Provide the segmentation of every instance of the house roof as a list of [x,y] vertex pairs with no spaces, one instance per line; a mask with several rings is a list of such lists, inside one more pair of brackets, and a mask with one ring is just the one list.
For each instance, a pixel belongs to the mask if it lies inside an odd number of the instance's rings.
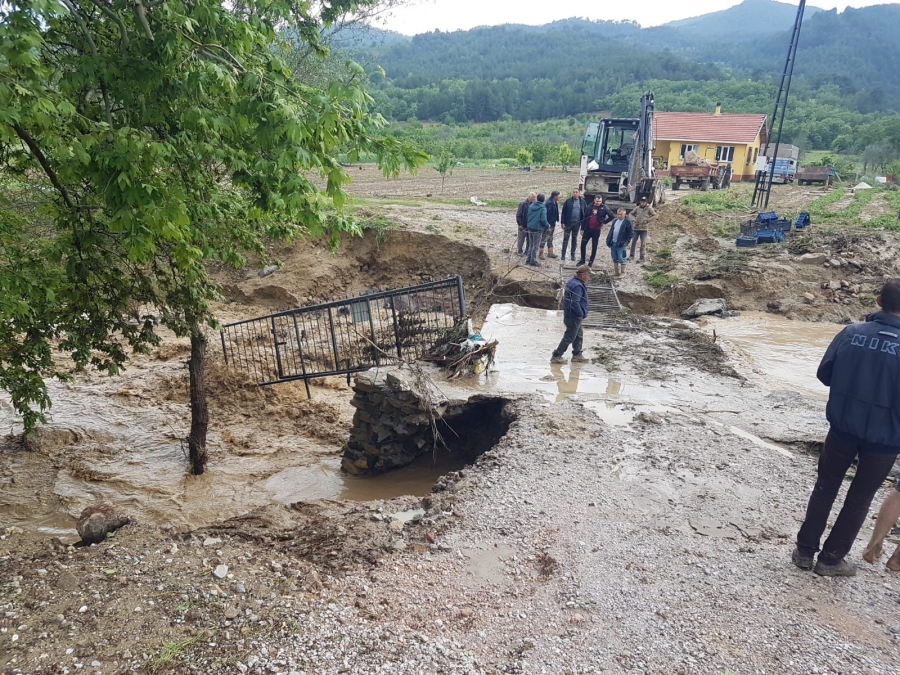
[[654,136],[656,140],[716,142],[740,144],[752,144],[761,133],[765,140],[766,133],[765,124],[767,115],[759,114],[726,114],[671,112],[656,112],[654,116]]

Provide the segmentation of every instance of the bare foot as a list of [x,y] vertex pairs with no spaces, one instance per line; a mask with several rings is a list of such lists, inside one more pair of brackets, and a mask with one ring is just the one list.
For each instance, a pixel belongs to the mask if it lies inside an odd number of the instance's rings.
[[898,555],[898,552],[895,552],[887,562],[886,567],[889,571],[900,572],[900,555]]
[[[862,556],[865,561],[871,564],[875,563],[880,558],[883,553],[883,547],[881,542],[870,542],[864,551]],[[896,564],[900,565],[900,560],[898,560]],[[897,570],[900,570],[899,566]],[[893,560],[892,556],[891,560]],[[890,564],[889,560],[888,564]]]

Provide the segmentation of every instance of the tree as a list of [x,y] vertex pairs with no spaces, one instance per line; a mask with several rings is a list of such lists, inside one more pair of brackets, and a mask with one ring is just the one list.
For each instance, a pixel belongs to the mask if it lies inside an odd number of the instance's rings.
[[564,142],[559,146],[558,153],[558,160],[564,171],[568,171],[568,166],[572,164],[576,161],[576,157],[575,153],[568,144]]
[[[340,233],[360,231],[344,214],[346,174],[335,157],[343,151],[352,162],[365,155],[375,158],[388,175],[423,164],[425,156],[379,133],[383,120],[368,111],[372,100],[361,86],[365,75],[357,64],[346,63],[347,77],[319,86],[295,81],[284,59],[284,39],[276,30],[287,25],[316,55],[327,56],[320,32],[356,7],[375,4],[366,0],[334,0],[322,5],[286,0],[243,0],[225,5],[217,0],[34,0],[12,0],[0,5],[0,157],[4,159],[2,180],[40,203],[39,218],[0,220],[0,381],[30,431],[50,406],[44,377],[68,377],[68,369],[52,358],[54,347],[71,356],[75,369],[91,365],[110,375],[122,370],[130,351],[141,351],[158,342],[157,326],[163,324],[190,340],[191,425],[188,442],[192,472],[203,473],[206,460],[207,417],[203,373],[205,350],[204,326],[216,325],[209,304],[219,296],[207,269],[210,264],[242,265],[248,252],[262,254],[267,240],[326,234],[336,246]],[[321,176],[322,190],[311,181]]]
[[525,148],[521,148],[515,152],[515,157],[516,163],[520,166],[529,166],[533,160],[533,156],[530,150]]
[[441,176],[441,193],[443,195],[445,180],[452,175],[454,160],[447,150],[443,150],[440,154],[436,162],[435,167]]

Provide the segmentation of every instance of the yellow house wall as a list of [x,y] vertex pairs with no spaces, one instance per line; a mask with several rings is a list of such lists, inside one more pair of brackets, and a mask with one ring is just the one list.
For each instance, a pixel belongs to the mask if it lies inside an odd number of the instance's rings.
[[[715,162],[716,147],[720,144],[715,142],[689,141],[674,141],[658,140],[653,155],[658,168],[675,166],[681,164],[680,152],[682,144],[698,144],[698,154],[700,158]],[[753,158],[758,154],[761,141],[759,135],[752,144],[733,144],[735,148],[734,159],[731,163],[733,172],[732,181],[748,180],[755,177],[755,165]],[[751,152],[750,156],[751,162],[747,163],[747,150],[749,146]]]

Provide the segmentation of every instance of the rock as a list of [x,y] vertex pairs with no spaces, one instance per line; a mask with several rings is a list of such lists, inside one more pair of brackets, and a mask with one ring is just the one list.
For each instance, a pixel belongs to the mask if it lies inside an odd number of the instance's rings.
[[817,265],[821,265],[828,260],[828,256],[823,253],[807,253],[796,258],[796,262],[802,264]]
[[273,264],[274,265],[269,265],[265,267],[258,272],[258,277],[264,278],[273,274],[278,270],[278,266]]
[[224,579],[227,575],[229,570],[228,565],[220,564],[213,570],[213,574],[216,578],[220,579]]
[[203,547],[208,547],[215,546],[222,543],[222,539],[217,537],[207,537],[203,542]]
[[224,613],[225,619],[232,620],[238,617],[240,614],[239,610],[234,606],[228,606]]
[[811,293],[806,291],[803,295],[804,298],[807,302],[812,303],[815,301],[815,296]]
[[426,533],[426,539],[430,544],[434,544],[436,541],[436,536],[433,532],[430,532]]
[[664,422],[663,418],[659,415],[655,413],[651,412],[641,412],[636,415],[635,419],[640,422],[646,423],[647,424],[662,425]]
[[42,426],[36,428],[30,433],[24,435],[23,440],[25,449],[30,452],[48,452],[76,444],[86,439],[87,435],[84,431],[66,428],[58,428]]
[[781,310],[782,306],[781,302],[776,300],[768,302],[766,307],[767,311],[774,312]]
[[841,280],[840,283],[841,288],[849,288],[851,284],[848,280]]
[[107,535],[117,530],[130,522],[130,518],[111,504],[104,502],[84,508],[76,524],[76,528],[83,541],[90,543],[98,543],[105,540]]
[[835,258],[832,258],[827,261],[829,266],[831,267],[835,267],[836,268],[841,266],[841,263],[839,259]]
[[674,320],[668,325],[672,328],[679,329],[692,329],[697,327],[693,324],[686,321]]
[[393,531],[398,532],[402,531],[404,527],[404,523],[398,520],[392,520],[389,524],[389,528]]
[[241,594],[247,593],[246,592],[246,588],[244,584],[239,582],[240,583],[235,584],[235,592]]
[[720,298],[713,299],[701,299],[692,304],[688,309],[681,313],[684,318],[690,318],[709,315],[724,312],[726,308],[725,300]]
[[391,514],[388,515],[393,521],[397,521],[404,525],[410,522],[414,522],[421,519],[425,514],[425,509],[413,509],[405,511]]

